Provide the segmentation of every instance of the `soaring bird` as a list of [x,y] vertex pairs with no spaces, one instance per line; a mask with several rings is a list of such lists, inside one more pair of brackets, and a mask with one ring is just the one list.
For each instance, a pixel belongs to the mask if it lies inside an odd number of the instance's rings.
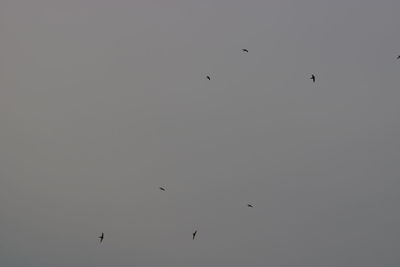
[[253,205],[249,204],[247,204],[247,207],[253,208]]
[[206,76],[206,77],[209,81],[211,79],[210,76]]
[[310,78],[312,81],[313,79],[313,81],[315,84],[315,80],[316,78],[314,74],[312,74]]
[[400,59],[400,55],[398,55],[396,59]]
[[250,52],[246,49],[242,49],[242,51],[247,53]]
[[165,191],[165,188],[164,187],[160,187],[158,188],[162,191]]
[[197,233],[197,229],[194,233],[193,231],[192,238],[194,240]]
[[104,234],[102,231],[102,235],[98,237],[100,240],[100,242],[101,244],[104,238]]

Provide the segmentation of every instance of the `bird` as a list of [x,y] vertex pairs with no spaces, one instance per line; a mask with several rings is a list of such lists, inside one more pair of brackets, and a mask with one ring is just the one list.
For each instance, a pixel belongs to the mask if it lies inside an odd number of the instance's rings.
[[102,231],[102,235],[98,237],[100,240],[100,242],[101,244],[104,238],[104,234]]
[[197,233],[197,229],[194,233],[193,231],[192,238],[194,240]]
[[242,49],[242,51],[247,53],[250,52],[246,49]]
[[313,79],[313,81],[315,84],[315,80],[316,78],[314,74],[312,74],[310,78],[312,81]]
[[399,54],[396,58],[397,60],[400,59],[400,55]]
[[253,208],[253,205],[251,204],[247,204],[247,207]]
[[211,79],[210,76],[206,76],[206,77],[209,81]]
[[160,187],[158,188],[162,191],[165,191],[165,188],[164,187]]

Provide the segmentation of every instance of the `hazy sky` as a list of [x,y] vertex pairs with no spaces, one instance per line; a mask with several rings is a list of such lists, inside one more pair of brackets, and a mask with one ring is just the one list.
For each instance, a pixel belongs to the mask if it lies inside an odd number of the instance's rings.
[[[0,265],[5,267],[112,266],[221,267],[264,266],[295,267],[370,267],[400,265],[400,61],[395,60],[400,51],[400,0],[139,0],[135,1],[77,0],[3,0],[0,5]],[[96,237],[105,232],[104,242],[100,245]],[[309,78],[312,72],[318,77],[314,85]],[[196,228],[199,234],[193,242],[191,234]],[[158,186],[166,186],[166,192],[159,191]],[[247,208],[247,203],[255,204],[253,209]]]

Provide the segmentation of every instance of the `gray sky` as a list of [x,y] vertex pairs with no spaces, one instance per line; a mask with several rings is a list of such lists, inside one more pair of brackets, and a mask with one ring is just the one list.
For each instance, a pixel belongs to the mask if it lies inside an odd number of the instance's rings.
[[[0,5],[0,265],[17,267],[92,266],[190,267],[217,266],[341,267],[400,266],[400,140],[400,61],[394,60],[400,52],[400,0],[342,0],[213,0],[64,1],[56,0],[4,0]],[[105,231],[104,241],[100,246],[96,236]],[[314,85],[309,78],[312,72],[318,77]],[[191,241],[191,234],[197,228],[197,240]],[[247,203],[254,203],[254,209],[246,208]],[[166,186],[166,192],[159,191],[158,186]]]

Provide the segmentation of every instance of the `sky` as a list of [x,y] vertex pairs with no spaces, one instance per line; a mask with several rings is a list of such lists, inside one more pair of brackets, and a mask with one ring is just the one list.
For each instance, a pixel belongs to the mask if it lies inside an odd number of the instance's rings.
[[[400,265],[400,139],[400,62],[395,59],[400,53],[400,1],[396,0],[201,0],[97,0],[4,0],[0,5],[0,266],[15,267],[113,266],[168,267],[240,267],[367,267]],[[98,238],[102,231],[106,234],[101,245]],[[317,75],[315,84],[310,79],[311,73]],[[196,229],[198,233],[194,241],[191,235]]]

